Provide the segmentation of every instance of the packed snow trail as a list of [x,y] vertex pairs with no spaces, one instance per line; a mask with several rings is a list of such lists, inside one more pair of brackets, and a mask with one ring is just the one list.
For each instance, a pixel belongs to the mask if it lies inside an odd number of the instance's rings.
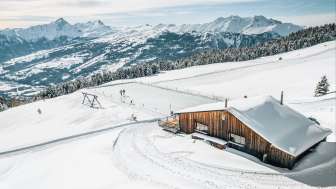
[[0,158],[6,156],[11,156],[30,152],[35,150],[48,148],[49,146],[53,146],[59,144],[63,144],[67,142],[72,142],[70,141],[76,140],[83,139],[83,137],[90,137],[105,133],[122,127],[125,127],[137,125],[143,123],[157,122],[159,120],[157,119],[151,119],[149,120],[145,120],[129,123],[117,125],[102,129],[86,132],[74,135],[68,136],[37,144],[18,148],[10,150],[0,152]]
[[[157,148],[153,142],[155,139],[152,134],[153,130],[157,129],[155,124],[142,124],[137,127],[126,128],[118,137],[114,146],[114,156],[115,165],[121,170],[127,174],[130,178],[144,180],[170,188],[267,188],[280,186],[283,188],[303,188],[308,186],[282,175],[279,173],[271,173],[255,172],[222,168],[210,166],[205,163],[201,163],[189,159],[186,154],[194,152],[184,152],[164,153],[161,149]],[[174,135],[167,134],[159,137],[174,137]]]
[[136,182],[132,181],[115,167],[111,157],[113,154],[112,145],[118,134],[123,128],[119,128],[90,137],[86,137],[82,140],[74,140],[70,142],[61,143],[32,151],[28,153],[24,153],[13,156],[4,156],[0,158],[0,189],[20,189],[24,188],[39,189],[99,189],[118,188],[122,189],[131,188],[140,188],[155,189],[159,188],[143,181]]
[[[24,153],[11,156],[1,156],[0,161],[0,188],[8,189],[29,187],[37,189],[50,188],[54,189],[63,188],[75,189],[110,188],[219,188],[310,188],[294,179],[288,178],[275,171],[270,172],[257,170],[251,171],[225,167],[234,162],[222,160],[220,154],[227,156],[232,153],[216,149],[202,142],[192,143],[190,137],[176,135],[163,131],[154,123],[141,123],[126,127],[122,127],[98,134],[91,135],[80,140],[75,139],[70,142],[66,141],[33,150],[28,153]],[[190,142],[195,148],[186,148],[182,145],[183,150],[179,149],[181,145],[174,139],[180,139]],[[212,158],[217,158],[221,162],[218,167],[212,162]],[[201,156],[200,152],[208,158],[201,157],[196,160],[190,156]],[[238,162],[246,162],[245,157],[240,157]],[[170,145],[169,149],[163,149],[162,145]],[[320,173],[315,170],[310,173]],[[319,155],[315,159],[319,161]],[[305,175],[297,175],[303,177]]]

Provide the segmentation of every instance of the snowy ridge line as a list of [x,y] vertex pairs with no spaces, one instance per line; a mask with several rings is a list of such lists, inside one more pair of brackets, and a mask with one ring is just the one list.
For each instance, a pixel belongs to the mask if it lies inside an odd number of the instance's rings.
[[18,148],[10,150],[0,152],[0,158],[6,156],[13,156],[28,152],[34,150],[40,149],[42,147],[47,147],[52,144],[55,144],[64,142],[69,140],[78,138],[86,136],[93,136],[107,132],[118,128],[135,125],[142,123],[149,123],[154,122],[159,120],[159,118],[153,118],[155,119],[144,120],[131,123],[127,123],[113,126],[106,128],[101,129],[82,133],[69,136],[60,138],[37,144]]
[[[220,73],[233,71],[243,69],[254,67],[262,66],[263,65],[279,63],[279,60],[273,60],[275,61],[270,61],[262,63],[256,63],[258,64],[244,66],[233,68],[228,69],[224,70],[215,71],[201,74],[190,76],[185,77],[176,79],[166,80],[154,82],[151,83],[154,84],[158,84],[167,82],[176,81],[187,79],[200,77],[215,74]],[[306,56],[294,58],[285,59],[288,60],[295,60],[304,58],[308,58],[312,57],[325,53],[329,51],[332,51],[336,48],[332,47],[322,51],[315,53],[310,54]],[[215,64],[220,64],[231,63],[229,62],[220,62],[216,63],[212,63]],[[266,56],[264,57],[260,57],[253,60],[256,60],[262,58],[268,57],[270,56]],[[282,54],[276,54],[274,55],[270,55],[273,56],[279,56]],[[247,62],[245,61],[237,61],[237,63],[240,62]],[[291,51],[290,51],[286,53],[293,52]],[[205,64],[208,65],[212,65],[210,64]],[[246,61],[250,61],[252,60],[248,60]],[[199,65],[202,66],[204,65]],[[190,68],[192,67],[187,67]]]

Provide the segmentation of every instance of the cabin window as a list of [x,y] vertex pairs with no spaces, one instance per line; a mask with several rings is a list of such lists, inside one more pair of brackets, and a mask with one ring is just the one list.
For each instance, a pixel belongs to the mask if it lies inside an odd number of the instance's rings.
[[245,137],[244,137],[237,135],[231,133],[230,136],[230,141],[231,141],[238,144],[245,145]]
[[222,127],[227,125],[227,121],[228,121],[225,115],[223,115],[222,118],[222,126],[221,124]]
[[195,131],[200,133],[207,134],[209,133],[208,126],[200,123],[198,122],[196,122],[196,127]]

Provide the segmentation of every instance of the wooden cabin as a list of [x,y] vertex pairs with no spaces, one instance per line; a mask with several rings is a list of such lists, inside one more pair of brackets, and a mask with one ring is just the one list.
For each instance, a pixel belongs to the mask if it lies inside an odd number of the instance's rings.
[[321,127],[309,119],[285,105],[281,105],[277,100],[272,97],[265,98],[245,99],[234,103],[227,108],[223,102],[203,105],[179,111],[177,113],[179,120],[180,131],[188,134],[196,132],[219,138],[228,141],[228,146],[253,155],[263,161],[273,165],[290,169],[294,166],[295,162],[314,146],[325,139],[332,131]]

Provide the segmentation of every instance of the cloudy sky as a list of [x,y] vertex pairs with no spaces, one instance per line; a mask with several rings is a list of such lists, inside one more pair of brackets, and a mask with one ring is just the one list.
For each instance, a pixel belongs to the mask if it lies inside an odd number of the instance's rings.
[[0,29],[6,28],[23,27],[51,22],[58,18],[63,17],[71,23],[100,19],[106,24],[112,26],[137,25],[144,24],[173,23],[177,24],[188,23],[202,23],[211,21],[218,17],[223,16],[237,15],[245,17],[256,15],[262,15],[280,20],[286,22],[292,22],[300,25],[311,26],[334,22],[336,18],[336,0],[0,0]]

